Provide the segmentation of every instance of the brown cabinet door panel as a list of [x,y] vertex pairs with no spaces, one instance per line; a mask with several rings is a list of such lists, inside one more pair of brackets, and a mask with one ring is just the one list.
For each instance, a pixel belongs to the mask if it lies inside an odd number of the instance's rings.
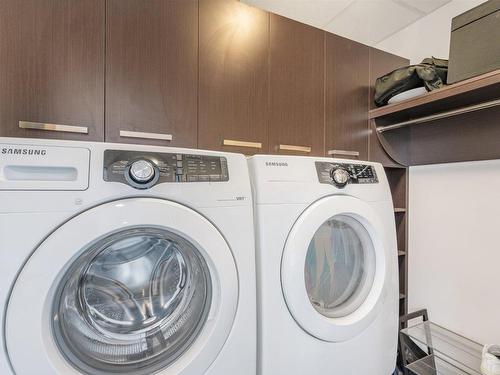
[[106,27],[106,141],[191,147],[197,147],[197,88],[198,66],[198,0],[150,0],[146,1],[130,0],[107,0]]
[[320,30],[283,17],[271,14],[270,31],[270,106],[269,145],[271,153],[276,153],[324,156],[324,50],[325,32]]
[[200,148],[238,152],[249,154],[268,152],[268,75],[269,13],[233,0],[200,0],[200,45],[199,126],[198,143]]
[[[104,0],[22,0],[1,0],[0,5],[0,136],[29,137],[102,141],[104,137],[104,60],[105,4]],[[60,124],[71,126],[70,130],[78,130],[73,127],[87,128],[87,133],[53,131],[26,129],[18,127],[20,122]]]
[[368,102],[367,98],[369,93],[369,47],[332,34],[326,34],[326,101],[325,139],[326,153],[335,153],[331,156],[335,157],[366,160],[368,156]]

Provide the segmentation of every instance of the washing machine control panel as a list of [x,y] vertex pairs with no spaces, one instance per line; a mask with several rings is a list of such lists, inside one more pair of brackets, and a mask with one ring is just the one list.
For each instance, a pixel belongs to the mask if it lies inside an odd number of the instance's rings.
[[340,188],[344,187],[348,184],[359,184],[378,183],[377,175],[374,167],[370,165],[345,163],[325,162],[315,162],[318,178],[320,183],[332,184]]
[[120,150],[105,150],[104,155],[104,180],[110,182],[120,182],[134,187],[140,189],[147,189],[157,184],[166,183],[211,182],[229,181],[229,176],[226,158],[209,155],[180,154],[170,153],[144,152]]

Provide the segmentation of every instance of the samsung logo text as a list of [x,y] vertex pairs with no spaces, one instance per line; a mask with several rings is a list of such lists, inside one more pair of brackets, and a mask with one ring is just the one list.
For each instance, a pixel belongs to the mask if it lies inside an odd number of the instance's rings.
[[46,155],[47,151],[48,150],[42,149],[38,149],[18,148],[2,148],[1,154],[6,155],[33,155],[42,156]]
[[288,167],[288,163],[286,162],[266,162],[266,166],[279,167]]

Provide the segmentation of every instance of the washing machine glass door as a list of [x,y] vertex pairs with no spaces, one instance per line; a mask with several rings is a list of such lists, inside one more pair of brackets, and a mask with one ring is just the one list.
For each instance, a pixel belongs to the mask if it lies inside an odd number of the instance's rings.
[[7,313],[7,346],[12,364],[17,375],[57,373],[108,374],[112,373],[127,374],[202,374],[214,360],[227,337],[235,315],[238,295],[236,269],[230,249],[221,235],[210,222],[194,211],[175,203],[157,199],[137,198],[112,202],[89,210],[73,218],[50,235],[36,250],[23,269],[13,289]]
[[357,335],[373,321],[384,298],[384,288],[386,277],[386,255],[380,236],[383,232],[380,221],[368,204],[356,198],[345,196],[334,196],[325,198],[313,204],[301,215],[290,232],[284,249],[282,261],[282,286],[287,305],[295,320],[305,331],[322,340],[335,342],[347,340]]

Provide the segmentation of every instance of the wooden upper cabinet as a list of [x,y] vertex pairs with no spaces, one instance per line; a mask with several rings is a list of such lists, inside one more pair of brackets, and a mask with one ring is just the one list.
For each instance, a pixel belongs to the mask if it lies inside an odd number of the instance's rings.
[[[374,94],[374,86],[377,78],[401,67],[407,66],[411,62],[407,59],[375,48],[370,48],[369,83],[370,81],[369,104],[371,109],[376,107],[373,100]],[[389,157],[383,148],[377,136],[376,131],[372,122],[370,122],[369,134],[369,160],[376,161],[386,165],[396,164],[396,162]]]
[[326,94],[325,101],[326,105],[325,112],[325,138],[326,154],[334,157],[366,160],[368,156],[368,106],[369,84],[369,47],[335,35],[326,33]]
[[199,148],[239,152],[250,154],[268,151],[268,96],[269,80],[268,76],[269,18],[268,13],[234,0],[200,0],[200,6],[199,95],[199,113],[198,144]]
[[277,15],[271,14],[270,25],[270,116],[269,135],[270,153],[324,156],[324,100],[325,54],[325,32],[320,30]]
[[[0,136],[21,137],[33,137],[86,140],[104,140],[104,62],[105,0],[0,0]],[[20,128],[20,122],[29,128],[48,124],[67,125],[56,128],[67,132]],[[55,128],[45,125],[44,128]]]
[[107,0],[106,21],[106,141],[193,147],[197,147],[197,88],[198,66],[198,0],[150,0],[146,1],[130,0]]

